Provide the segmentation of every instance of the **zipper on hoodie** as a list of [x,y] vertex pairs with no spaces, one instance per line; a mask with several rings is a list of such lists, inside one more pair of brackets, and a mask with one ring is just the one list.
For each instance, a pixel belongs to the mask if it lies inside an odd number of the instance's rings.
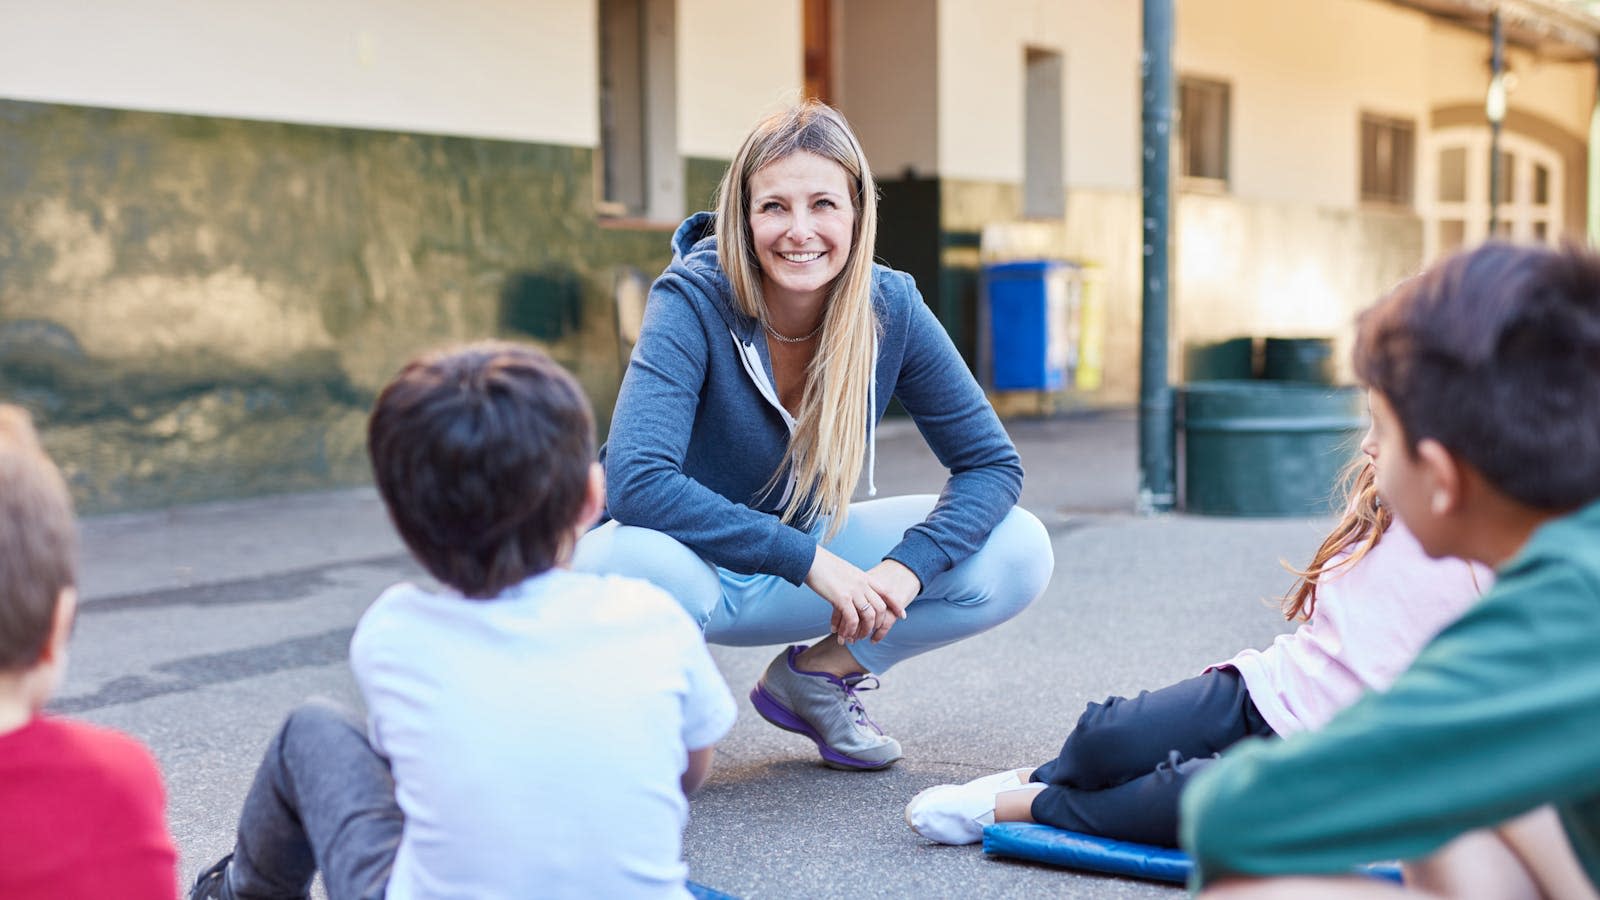
[[[747,374],[768,403],[780,413],[792,440],[797,422],[779,400],[754,341],[745,341],[730,329],[730,333]],[[873,345],[873,363],[867,402],[867,465],[868,497],[874,497],[878,492],[875,484],[876,442],[877,361],[878,343],[874,336]],[[795,487],[795,478],[792,468],[787,475],[784,491],[778,503],[781,508],[787,505]]]
[[[747,374],[756,386],[759,392],[773,408],[779,412],[788,430],[791,441],[796,427],[796,420],[778,399],[775,388],[766,373],[765,366],[754,343],[750,341],[745,341],[730,329],[730,333]],[[777,504],[781,508],[786,507],[795,488],[795,476],[791,466],[787,474],[784,491]]]

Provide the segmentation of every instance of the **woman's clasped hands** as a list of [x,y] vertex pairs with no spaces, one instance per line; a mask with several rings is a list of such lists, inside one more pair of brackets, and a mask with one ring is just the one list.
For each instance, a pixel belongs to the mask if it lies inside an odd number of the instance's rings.
[[920,580],[904,564],[892,559],[883,560],[869,570],[863,570],[819,545],[805,584],[832,606],[831,628],[842,644],[868,638],[875,643],[883,639],[895,622],[906,617],[906,608],[922,590]]

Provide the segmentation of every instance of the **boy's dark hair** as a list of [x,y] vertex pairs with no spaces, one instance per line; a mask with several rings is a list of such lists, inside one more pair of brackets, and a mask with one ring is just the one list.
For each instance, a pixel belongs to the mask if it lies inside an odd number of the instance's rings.
[[0,672],[31,668],[44,653],[61,593],[75,584],[76,533],[70,497],[60,473],[41,448],[27,412],[17,407],[0,403]]
[[368,449],[377,485],[397,530],[413,554],[435,578],[471,598],[490,598],[516,583],[553,567],[564,558],[587,491],[590,467],[595,455],[592,414],[582,390],[569,373],[535,347],[492,341],[421,357],[406,365],[378,396],[368,427]]
[[1409,449],[1431,437],[1481,473],[1493,487],[1515,501],[1540,510],[1569,510],[1600,498],[1600,257],[1574,246],[1556,249],[1492,242],[1447,259],[1401,285],[1359,318],[1354,367],[1361,380],[1384,395],[1397,415]]

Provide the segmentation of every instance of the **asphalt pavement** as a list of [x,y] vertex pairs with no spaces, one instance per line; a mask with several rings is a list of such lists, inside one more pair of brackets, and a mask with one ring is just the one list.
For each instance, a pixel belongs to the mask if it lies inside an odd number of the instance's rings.
[[[1130,412],[1116,411],[1008,421],[1027,470],[1022,504],[1042,519],[1052,535],[1056,571],[1047,592],[1024,614],[991,632],[898,666],[866,700],[874,719],[904,744],[906,759],[883,773],[846,773],[822,767],[810,743],[761,721],[744,696],[777,648],[711,648],[740,705],[740,720],[720,746],[711,779],[692,802],[685,849],[694,880],[742,897],[994,897],[1149,898],[1182,896],[1177,888],[987,858],[977,847],[947,848],[922,841],[902,823],[903,804],[922,788],[1050,758],[1086,702],[1165,685],[1249,646],[1262,646],[1285,628],[1272,603],[1291,583],[1282,561],[1305,563],[1330,522],[1325,519],[1239,519],[1133,515],[1136,480],[1135,422]],[[359,703],[346,663],[348,636],[364,608],[390,582],[422,577],[393,534],[373,490],[352,489],[94,518],[83,522],[82,608],[68,677],[53,709],[126,730],[152,746],[166,777],[170,818],[184,880],[231,848],[233,824],[261,751],[287,711],[309,694]],[[911,425],[893,421],[879,434],[879,495],[937,491],[943,473]]]

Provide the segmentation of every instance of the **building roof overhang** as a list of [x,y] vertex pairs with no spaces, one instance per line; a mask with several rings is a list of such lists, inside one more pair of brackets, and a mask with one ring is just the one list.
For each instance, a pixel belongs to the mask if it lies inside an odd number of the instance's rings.
[[1593,61],[1600,57],[1600,18],[1580,5],[1562,0],[1389,0],[1395,4],[1419,10],[1439,19],[1488,35],[1492,13],[1497,9],[1501,12],[1504,31],[1509,44],[1529,49],[1544,57],[1572,61]]

